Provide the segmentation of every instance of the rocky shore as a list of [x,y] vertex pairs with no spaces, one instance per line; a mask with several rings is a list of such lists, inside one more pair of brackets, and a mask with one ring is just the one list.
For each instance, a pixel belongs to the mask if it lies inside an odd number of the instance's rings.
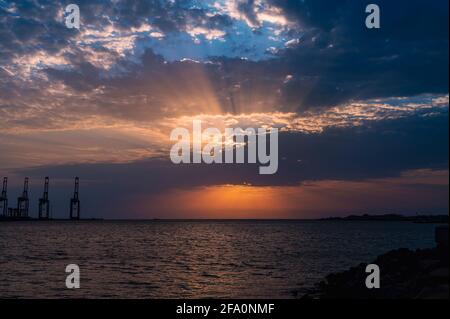
[[394,250],[380,256],[370,264],[377,264],[380,269],[381,287],[377,289],[368,289],[365,284],[366,277],[370,275],[365,272],[367,264],[363,263],[346,271],[328,275],[325,280],[316,285],[315,289],[306,294],[303,298],[336,299],[449,299],[449,273],[448,226],[441,226],[436,229],[437,248],[412,251],[407,249]]

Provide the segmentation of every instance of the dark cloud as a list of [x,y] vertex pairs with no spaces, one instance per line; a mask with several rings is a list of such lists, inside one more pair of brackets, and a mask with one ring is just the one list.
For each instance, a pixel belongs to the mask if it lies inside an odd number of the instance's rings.
[[255,10],[255,1],[253,0],[246,0],[242,1],[238,1],[237,8],[240,12],[244,14],[244,15],[253,25],[258,26],[259,24],[258,18],[257,18]]
[[17,58],[24,54],[27,54],[42,50],[46,52],[56,52],[68,45],[69,41],[76,33],[68,29],[61,23],[56,20],[61,9],[60,4],[53,1],[26,1],[12,2],[14,11],[8,11],[4,8],[0,8],[0,64],[9,65],[12,58]]
[[[80,0],[75,2],[80,8],[82,26],[100,29],[113,24],[119,30],[128,30],[139,27],[145,24],[149,24],[163,32],[179,32],[184,31],[187,25],[221,28],[225,28],[231,26],[231,19],[227,16],[216,14],[210,16],[206,10],[199,9],[192,5],[192,1],[166,1],[154,0],[146,1],[124,0],[115,1],[105,0]],[[66,28],[61,16],[65,7],[74,1],[39,0],[35,1],[24,0],[0,7],[0,63],[8,64],[8,59],[25,54],[30,54],[36,51],[55,52],[71,45],[70,40],[74,40],[78,34],[78,30]]]
[[[382,26],[380,30],[365,29],[365,1],[334,1],[318,0],[292,1],[270,0],[271,4],[282,9],[284,14],[295,23],[290,34],[299,38],[299,45],[278,52],[273,59],[254,62],[215,56],[216,65],[164,64],[163,57],[148,58],[154,55],[151,49],[145,50],[140,63],[128,61],[129,57],[117,58],[116,67],[108,71],[90,65],[85,53],[75,46],[63,56],[71,62],[72,69],[48,69],[44,70],[52,79],[61,81],[78,91],[89,92],[99,87],[105,87],[105,92],[115,97],[118,89],[123,95],[144,94],[160,88],[160,79],[163,75],[167,83],[174,83],[173,92],[166,93],[184,96],[188,102],[193,92],[185,89],[186,85],[179,76],[185,70],[198,69],[209,81],[225,112],[251,112],[256,104],[262,110],[302,111],[314,107],[328,107],[354,100],[361,100],[394,96],[411,96],[426,93],[444,94],[448,92],[448,0],[437,0],[430,3],[423,1],[377,1],[381,8]],[[205,9],[190,5],[190,1],[124,1],[111,2],[105,1],[78,1],[83,13],[84,23],[100,27],[114,22],[115,27],[125,30],[149,23],[166,32],[178,32],[184,30],[186,26],[223,29],[231,26],[234,20],[223,14],[208,15]],[[0,17],[0,58],[5,60],[38,50],[53,51],[63,48],[76,33],[55,20],[62,7],[49,1],[34,2],[24,1],[18,5],[17,14],[8,14]],[[257,23],[254,1],[239,1],[238,8],[249,20]],[[150,109],[161,107],[161,101],[158,97],[146,107]],[[103,47],[92,46],[94,52],[109,51]],[[293,76],[287,84],[282,82],[288,74]],[[119,68],[124,71],[118,75],[114,73]]]
[[[336,180],[363,180],[375,178],[397,177],[404,171],[424,168],[441,169],[448,169],[448,111],[433,117],[418,116],[410,118],[376,123],[370,126],[345,129],[331,129],[322,134],[311,134],[289,133],[280,135],[279,171],[274,175],[258,175],[258,165],[207,165],[203,164],[189,165],[173,165],[167,157],[124,164],[86,164],[45,167],[24,170],[16,172],[22,176],[30,176],[35,179],[47,175],[59,180],[69,179],[77,174],[82,178],[84,185],[84,198],[90,214],[97,214],[98,207],[113,211],[120,216],[119,210],[124,209],[124,203],[129,203],[132,211],[132,198],[163,193],[170,189],[190,189],[194,187],[231,184],[241,185],[247,183],[257,186],[276,186],[297,185],[305,181]],[[70,188],[64,191],[70,192]]]
[[448,93],[448,1],[435,1],[431,3],[419,0],[410,2],[394,1],[378,1],[381,11],[381,29],[367,29],[364,22],[366,15],[365,11],[366,1],[272,1],[272,3],[282,8],[287,15],[309,30],[303,37],[300,46],[282,53],[281,57],[297,76],[284,91],[285,102],[303,101],[302,107],[335,105],[352,99],[364,99],[388,96],[408,96],[423,93]]

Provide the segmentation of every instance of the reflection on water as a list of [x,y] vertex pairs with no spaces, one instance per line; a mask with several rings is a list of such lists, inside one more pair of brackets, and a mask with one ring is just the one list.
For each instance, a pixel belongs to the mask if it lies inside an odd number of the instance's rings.
[[[303,222],[281,221],[147,221],[126,221],[120,222],[106,221],[82,222],[18,222],[0,223],[0,297],[33,297],[50,298],[61,297],[182,298],[292,298],[295,290],[305,290],[331,272],[339,271],[363,262],[368,262],[381,253],[401,247],[416,248],[432,247],[434,243],[433,225],[398,222]],[[81,289],[69,290],[65,288],[65,266],[71,263],[79,264],[81,271]]]

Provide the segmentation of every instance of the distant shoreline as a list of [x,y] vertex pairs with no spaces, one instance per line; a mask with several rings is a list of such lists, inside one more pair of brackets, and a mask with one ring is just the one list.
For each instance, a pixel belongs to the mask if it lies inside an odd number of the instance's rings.
[[405,222],[421,223],[442,224],[449,224],[449,215],[425,215],[407,216],[394,214],[378,215],[366,215],[351,215],[344,217],[332,217],[316,219],[237,219],[198,219],[194,218],[178,219],[162,219],[158,218],[140,219],[117,219],[95,218],[81,218],[77,220],[73,220],[61,218],[40,219],[31,217],[25,218],[0,216],[0,222],[27,221],[43,222],[62,221],[72,222],[85,221],[130,221],[137,222],[141,221],[146,222],[150,221],[171,222],[209,222],[207,221],[224,222],[234,221],[249,222],[312,222],[334,221],[338,222],[355,221]]
[[345,217],[335,217],[323,218],[319,220],[332,221],[405,221],[419,223],[449,223],[449,215],[423,215],[407,216],[396,214],[374,215],[370,215],[367,214],[363,215],[352,215]]

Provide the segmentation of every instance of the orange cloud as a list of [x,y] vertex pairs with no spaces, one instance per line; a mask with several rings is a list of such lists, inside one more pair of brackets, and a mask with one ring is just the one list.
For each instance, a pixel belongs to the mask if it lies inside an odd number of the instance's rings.
[[[339,181],[331,180],[306,182],[295,186],[260,187],[249,185],[222,185],[196,188],[188,190],[175,189],[164,194],[150,196],[149,198],[141,198],[140,208],[143,213],[142,217],[147,217],[170,218],[218,218],[243,219],[314,218],[330,216],[366,213],[399,213],[403,214],[426,213],[436,210],[448,209],[449,201],[447,197],[449,170],[434,171],[425,169],[409,171],[397,178],[372,179],[361,181]],[[416,211],[410,211],[410,207],[415,207]]]

